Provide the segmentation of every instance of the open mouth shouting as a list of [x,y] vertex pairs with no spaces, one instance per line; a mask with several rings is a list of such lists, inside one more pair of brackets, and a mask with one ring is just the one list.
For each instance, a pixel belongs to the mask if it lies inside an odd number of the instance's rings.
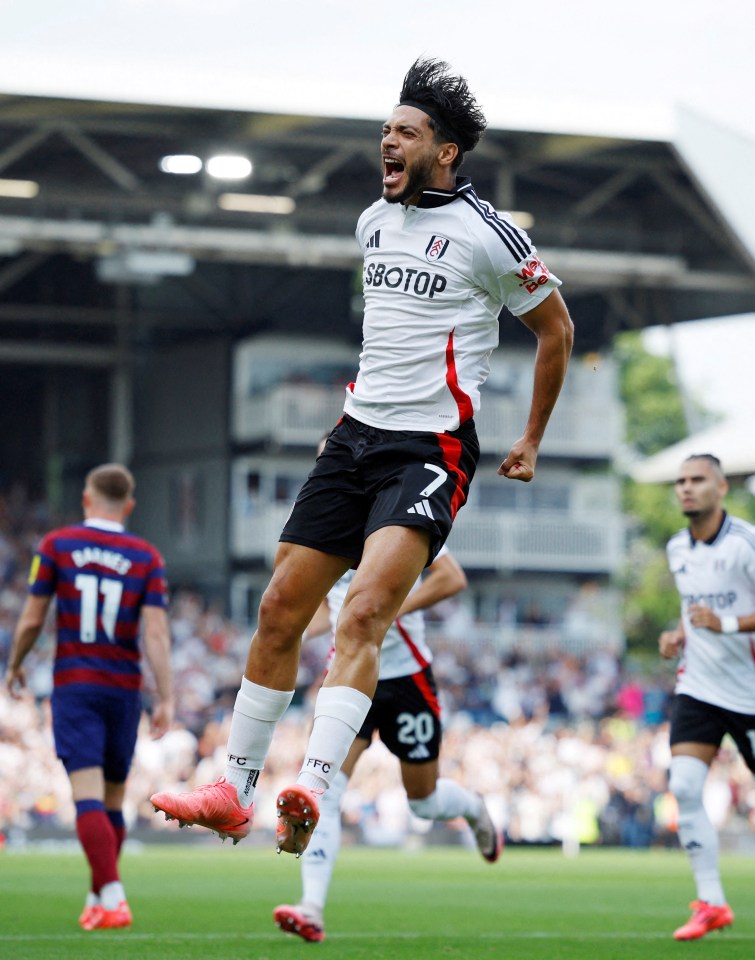
[[400,182],[404,172],[404,166],[403,162],[393,157],[383,156],[384,170],[384,176],[383,183],[385,187],[391,187],[395,186]]

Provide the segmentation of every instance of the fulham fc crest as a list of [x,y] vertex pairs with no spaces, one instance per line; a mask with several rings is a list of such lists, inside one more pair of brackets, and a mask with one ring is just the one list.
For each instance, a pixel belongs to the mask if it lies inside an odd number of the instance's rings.
[[434,262],[440,260],[444,255],[449,245],[449,240],[443,236],[437,235],[433,235],[430,240],[425,252],[426,259],[430,262]]

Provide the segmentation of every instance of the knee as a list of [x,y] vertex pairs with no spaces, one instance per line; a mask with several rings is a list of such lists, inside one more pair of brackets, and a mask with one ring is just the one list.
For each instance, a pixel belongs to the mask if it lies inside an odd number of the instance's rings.
[[294,599],[288,596],[272,582],[263,594],[258,613],[258,631],[268,644],[273,644],[277,647],[283,648],[299,644],[306,624],[302,624]]
[[680,756],[672,758],[669,788],[676,799],[680,810],[702,803],[704,785],[708,770],[707,766],[704,762],[693,757]]
[[390,622],[385,623],[385,617],[378,603],[361,592],[345,604],[338,619],[338,633],[343,635],[346,643],[353,639],[361,644],[367,642],[371,642],[379,646]]
[[430,795],[420,799],[408,799],[410,809],[414,815],[422,819],[434,820],[437,816],[437,791],[433,791]]

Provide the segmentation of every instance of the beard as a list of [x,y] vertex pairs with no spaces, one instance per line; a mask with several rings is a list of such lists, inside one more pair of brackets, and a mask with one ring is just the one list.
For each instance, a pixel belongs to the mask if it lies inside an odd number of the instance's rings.
[[423,191],[431,183],[434,166],[432,159],[428,158],[423,161],[417,161],[413,169],[408,172],[406,185],[402,191],[394,195],[386,196],[384,191],[383,198],[390,203],[404,203]]

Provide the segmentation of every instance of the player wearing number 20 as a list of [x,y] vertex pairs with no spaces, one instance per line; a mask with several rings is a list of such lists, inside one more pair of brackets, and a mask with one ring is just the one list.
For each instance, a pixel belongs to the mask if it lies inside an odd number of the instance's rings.
[[171,725],[173,714],[170,665],[170,636],[166,611],[167,591],[162,558],[154,546],[125,530],[124,523],[135,506],[132,474],[120,464],[104,464],[88,473],[82,497],[84,522],[51,531],[42,540],[32,563],[27,599],[16,628],[5,684],[14,697],[26,683],[22,662],[42,631],[51,599],[55,596],[57,641],[53,679],[52,712],[55,747],[69,777],[76,809],[76,830],[91,869],[91,887],[79,923],[86,930],[130,926],[131,915],[118,873],[117,858],[126,833],[122,811],[126,780],[134,751],[142,704],[139,632],[143,620],[143,648],[155,676],[157,696],[151,716],[152,736],[161,736]]

